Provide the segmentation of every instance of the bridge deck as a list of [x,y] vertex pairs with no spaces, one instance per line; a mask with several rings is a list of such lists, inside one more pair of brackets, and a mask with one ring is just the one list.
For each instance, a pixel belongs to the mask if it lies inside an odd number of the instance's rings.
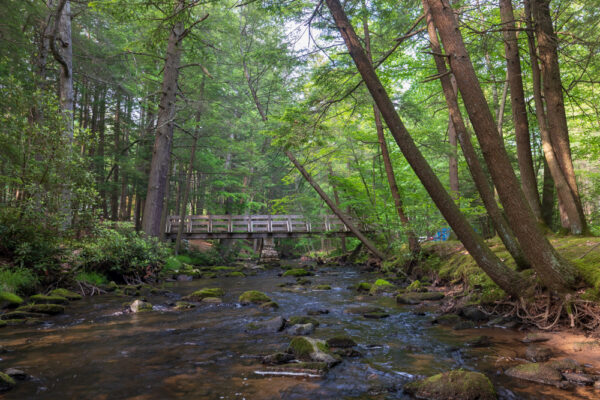
[[[301,215],[195,215],[184,218],[184,230],[182,234],[185,239],[247,239],[273,237],[280,238],[327,234],[337,236],[348,236],[352,235],[347,226],[340,221],[338,217],[331,215],[325,215],[316,220],[311,220]],[[181,220],[180,216],[168,216],[165,234],[170,237],[176,237]]]

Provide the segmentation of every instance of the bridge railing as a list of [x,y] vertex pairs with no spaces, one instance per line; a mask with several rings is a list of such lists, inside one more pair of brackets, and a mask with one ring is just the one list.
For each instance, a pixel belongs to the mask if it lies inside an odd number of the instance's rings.
[[[184,233],[307,233],[346,232],[350,230],[336,215],[325,215],[316,220],[311,220],[301,215],[193,215],[184,218]],[[166,233],[177,234],[182,217],[177,216],[169,216],[167,220]]]

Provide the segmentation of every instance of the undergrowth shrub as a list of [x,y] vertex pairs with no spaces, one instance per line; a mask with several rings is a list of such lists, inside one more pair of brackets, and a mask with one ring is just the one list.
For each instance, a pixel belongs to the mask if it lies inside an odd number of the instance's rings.
[[39,282],[37,277],[31,270],[20,267],[10,269],[6,268],[0,269],[0,291],[23,294],[27,295],[28,294],[33,293],[35,288]]

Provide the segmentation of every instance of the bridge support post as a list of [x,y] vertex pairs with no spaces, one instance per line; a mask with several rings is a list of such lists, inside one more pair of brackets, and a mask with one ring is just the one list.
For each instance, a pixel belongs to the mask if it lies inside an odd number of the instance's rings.
[[279,261],[279,257],[276,249],[275,248],[275,242],[273,237],[268,237],[261,240],[263,241],[260,256],[260,263],[268,263],[275,262]]

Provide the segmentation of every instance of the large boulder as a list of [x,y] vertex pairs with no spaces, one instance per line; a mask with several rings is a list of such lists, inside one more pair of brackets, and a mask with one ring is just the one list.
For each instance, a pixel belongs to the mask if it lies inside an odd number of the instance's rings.
[[4,291],[0,291],[0,307],[16,307],[22,304],[23,304],[24,300],[19,296],[13,293]]
[[527,363],[512,367],[505,371],[506,375],[516,378],[559,387],[562,385],[562,374],[555,368],[545,363]]
[[258,334],[259,333],[272,333],[281,331],[284,327],[286,321],[283,317],[279,316],[266,320],[253,322],[246,325],[246,332]]
[[138,299],[137,299],[131,303],[129,307],[131,311],[131,312],[136,313],[149,311],[153,311],[152,310],[153,305],[145,301]]
[[460,400],[495,400],[497,397],[493,386],[490,380],[484,375],[480,373],[461,370],[456,370],[440,374],[435,375],[425,379],[409,383],[404,386],[404,390],[408,393],[420,399],[435,400],[445,400],[449,399]]
[[64,297],[56,295],[49,295],[37,294],[30,297],[30,301],[41,304],[66,304],[68,303],[68,299]]

